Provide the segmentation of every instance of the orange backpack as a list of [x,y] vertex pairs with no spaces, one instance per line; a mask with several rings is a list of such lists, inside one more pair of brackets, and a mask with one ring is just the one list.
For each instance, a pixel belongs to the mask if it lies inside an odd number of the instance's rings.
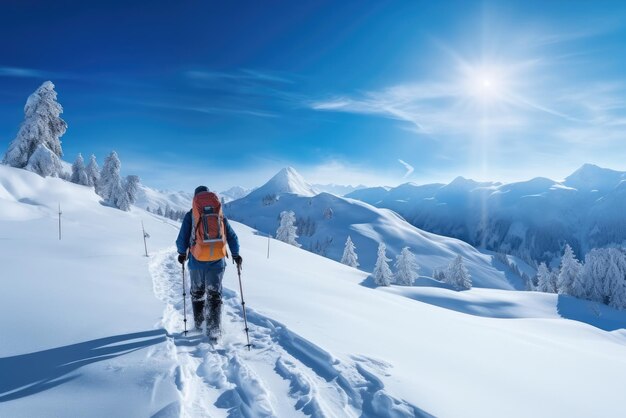
[[224,219],[221,202],[215,193],[206,191],[196,194],[193,199],[192,206],[192,232],[190,240],[190,251],[196,260],[201,261],[216,261],[228,256],[226,245],[227,242],[226,237]]

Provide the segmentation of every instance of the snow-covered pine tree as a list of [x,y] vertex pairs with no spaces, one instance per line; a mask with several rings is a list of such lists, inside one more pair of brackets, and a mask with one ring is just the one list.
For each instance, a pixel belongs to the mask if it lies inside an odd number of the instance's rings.
[[296,220],[294,211],[282,211],[280,215],[280,224],[277,230],[276,235],[276,239],[301,248],[301,245],[296,241],[298,237],[297,232],[297,228],[295,225]]
[[124,184],[124,189],[130,203],[133,204],[136,202],[139,190],[139,186],[140,180],[139,176],[135,175],[127,175]]
[[100,178],[98,186],[99,195],[103,198],[105,202],[113,206],[118,207],[118,200],[122,197],[123,189],[121,182],[120,173],[121,163],[116,152],[112,151],[106,158],[100,174]]
[[161,207],[159,206],[155,213],[160,216],[163,216],[163,211]]
[[544,261],[538,266],[537,273],[537,280],[538,284],[537,287],[537,291],[541,292],[550,293],[556,293],[556,290],[553,285],[552,274]]
[[608,253],[608,265],[604,285],[609,305],[618,309],[626,309],[626,254],[622,251],[616,248],[610,248],[606,250]]
[[355,268],[359,266],[358,257],[355,250],[356,248],[349,235],[346,241],[342,258],[341,263]]
[[95,155],[92,154],[90,157],[90,160],[86,168],[86,171],[88,179],[88,185],[96,188],[96,193],[98,193],[98,184],[100,177],[100,169],[97,163]]
[[68,179],[64,175],[60,158],[43,144],[38,144],[34,152],[30,157],[27,164],[24,168],[29,171],[35,172],[43,177],[52,176],[60,177],[64,179]]
[[72,173],[70,181],[76,184],[83,185],[89,185],[89,181],[88,177],[84,163],[84,160],[81,153],[79,153],[75,161],[72,166]]
[[[115,201],[116,206],[120,209],[124,211],[129,211],[131,207],[136,201],[137,194],[138,190],[138,186],[140,181],[139,177],[135,175],[128,175],[125,179],[122,185],[122,188],[120,192]],[[169,217],[173,219],[171,208]]]
[[580,263],[576,258],[572,249],[568,244],[566,244],[563,255],[561,259],[561,265],[558,277],[557,285],[559,294],[570,295],[576,297],[582,297],[584,294],[584,288],[580,279],[582,271],[582,267]]
[[458,255],[450,264],[447,271],[445,275],[446,278],[446,282],[453,286],[456,290],[466,290],[472,288],[472,283],[470,274],[463,262],[463,259],[461,255]]
[[2,162],[13,167],[22,168],[35,172],[43,176],[60,176],[62,169],[61,161],[62,153],[60,137],[67,131],[67,123],[59,117],[63,111],[62,107],[57,101],[57,94],[54,89],[54,84],[47,80],[28,98],[24,110],[25,116],[16,138],[11,142]]
[[414,281],[418,277],[418,273],[420,268],[417,262],[415,255],[410,251],[409,247],[404,247],[399,255],[396,256],[395,269],[396,267],[395,280],[397,284],[412,286]]
[[554,290],[550,293],[558,293],[558,279],[560,271],[560,267],[554,267],[556,268],[550,269],[550,277],[551,289]]
[[593,301],[604,303],[608,303],[608,295],[605,290],[605,281],[608,275],[609,264],[611,263],[610,254],[606,249],[593,249],[585,255],[585,262],[582,273],[585,278],[586,290],[587,298]]
[[445,271],[442,269],[433,269],[432,277],[437,280],[438,280],[442,282],[446,282]]
[[374,279],[375,284],[379,286],[390,286],[393,276],[393,274],[390,269],[388,263],[391,259],[387,258],[386,253],[386,245],[381,242],[378,247],[377,260],[372,275]]

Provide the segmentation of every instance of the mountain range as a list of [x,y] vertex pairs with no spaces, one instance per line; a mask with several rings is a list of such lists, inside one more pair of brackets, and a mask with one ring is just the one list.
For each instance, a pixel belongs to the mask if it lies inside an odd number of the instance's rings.
[[407,183],[394,188],[367,188],[350,193],[347,197],[364,201],[377,207],[392,209],[413,225],[427,231],[460,239],[473,245],[490,250],[516,255],[530,262],[543,261],[555,261],[561,254],[565,243],[569,243],[580,258],[592,248],[623,244],[626,240],[626,220],[622,214],[626,204],[626,173],[599,167],[591,164],[586,164],[561,181],[540,177],[526,181],[510,183],[480,182],[458,177],[448,184],[433,184],[419,185]]

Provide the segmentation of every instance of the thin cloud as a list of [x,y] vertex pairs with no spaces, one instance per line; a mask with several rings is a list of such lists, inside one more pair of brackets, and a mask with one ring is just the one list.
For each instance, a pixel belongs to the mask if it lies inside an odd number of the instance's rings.
[[44,78],[48,77],[48,74],[38,70],[23,68],[0,66],[0,77],[30,78]]
[[130,103],[147,107],[184,111],[188,111],[200,113],[216,115],[221,114],[226,114],[245,115],[264,118],[275,118],[280,116],[278,114],[266,111],[250,108],[244,108],[242,107],[236,108],[209,106],[185,105],[181,104],[178,102],[165,103],[161,102],[131,101],[125,101],[126,103]]
[[67,73],[47,71],[37,69],[17,67],[7,66],[0,66],[0,77],[15,78],[27,78],[48,79],[52,80],[61,79],[78,79],[82,77],[76,75]]
[[261,83],[271,83],[292,84],[294,81],[279,73],[249,69],[242,69],[234,72],[224,72],[201,70],[190,70],[183,73],[188,79],[196,81],[208,81],[208,82],[228,80]]

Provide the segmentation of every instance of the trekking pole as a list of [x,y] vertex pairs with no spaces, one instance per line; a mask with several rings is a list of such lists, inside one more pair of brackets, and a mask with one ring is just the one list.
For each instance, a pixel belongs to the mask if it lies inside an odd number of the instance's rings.
[[249,330],[247,322],[247,318],[245,304],[243,295],[243,291],[241,277],[241,268],[240,264],[237,264],[237,268],[239,283],[241,299],[241,303],[242,305],[244,322],[245,326],[244,330],[245,330],[247,341],[247,345],[249,352],[250,350],[252,345],[250,344],[249,335]]
[[184,326],[184,334],[186,337],[187,333],[187,329],[186,324],[187,324],[186,311],[186,294],[185,273],[185,268],[184,263],[183,261],[182,267],[183,287],[183,296],[184,316],[184,320],[183,318]]

